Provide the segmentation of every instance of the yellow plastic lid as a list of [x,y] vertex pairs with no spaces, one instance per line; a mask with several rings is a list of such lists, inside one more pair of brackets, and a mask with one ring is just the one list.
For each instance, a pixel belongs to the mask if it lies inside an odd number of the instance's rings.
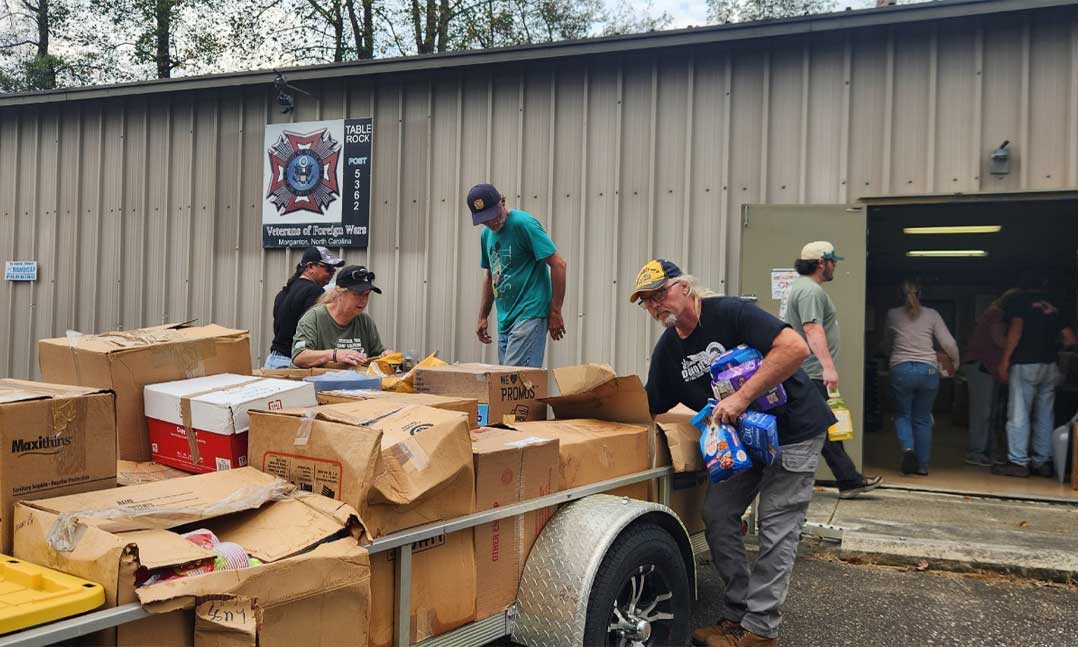
[[105,603],[104,589],[101,585],[5,555],[0,554],[0,633],[8,633],[93,610]]

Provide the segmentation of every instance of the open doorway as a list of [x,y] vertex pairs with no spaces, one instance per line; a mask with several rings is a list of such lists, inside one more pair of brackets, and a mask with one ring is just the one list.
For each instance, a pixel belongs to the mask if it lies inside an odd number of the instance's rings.
[[[964,357],[978,316],[997,298],[1015,285],[1020,270],[1031,267],[1047,280],[1047,288],[1066,325],[1074,325],[1078,314],[1078,199],[1039,200],[869,206],[865,329],[864,440],[863,461],[866,474],[880,474],[891,484],[937,490],[1008,496],[1078,499],[1069,481],[1061,485],[1056,478],[1037,477],[1017,478],[993,475],[988,467],[967,464],[970,412],[968,383],[964,373],[977,367],[963,365],[954,377],[943,377],[933,408],[934,426],[929,475],[903,475],[899,470],[900,454],[893,421],[894,407],[889,388],[889,358],[881,352],[888,310],[901,304],[899,285],[906,278],[922,283],[922,302],[940,313]],[[1054,427],[1070,419],[1078,409],[1078,371],[1064,369],[1066,377],[1056,391]],[[1000,230],[983,233],[915,233],[910,227],[1000,226]],[[911,251],[983,252],[983,255],[924,256],[910,255]]]

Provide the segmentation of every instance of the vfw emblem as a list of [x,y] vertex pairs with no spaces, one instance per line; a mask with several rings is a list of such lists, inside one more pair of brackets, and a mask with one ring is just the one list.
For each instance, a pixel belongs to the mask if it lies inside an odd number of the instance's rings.
[[323,215],[327,207],[340,196],[337,181],[337,166],[341,149],[340,143],[333,139],[328,129],[324,128],[308,134],[302,134],[285,131],[268,151],[271,173],[267,197],[281,216],[301,210]]

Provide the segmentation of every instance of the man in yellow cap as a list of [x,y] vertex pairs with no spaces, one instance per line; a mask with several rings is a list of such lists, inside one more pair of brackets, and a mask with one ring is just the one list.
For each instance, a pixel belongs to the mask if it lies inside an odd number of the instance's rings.
[[[680,403],[699,411],[712,396],[710,365],[718,355],[742,343],[756,349],[764,356],[757,372],[734,394],[716,403],[713,421],[737,424],[741,415],[762,394],[782,383],[788,402],[768,412],[776,416],[780,446],[779,459],[768,466],[756,465],[718,484],[711,484],[704,505],[704,520],[712,561],[725,585],[724,611],[716,624],[693,631],[693,644],[714,647],[776,646],[783,606],[808,505],[811,499],[819,453],[834,416],[800,365],[810,352],[804,340],[785,323],[751,303],[736,297],[711,296],[672,262],[658,258],[646,264],[639,273],[629,300],[637,302],[666,329],[654,347],[646,386],[651,414],[658,415]],[[741,534],[741,516],[759,494],[759,556],[750,568]]]

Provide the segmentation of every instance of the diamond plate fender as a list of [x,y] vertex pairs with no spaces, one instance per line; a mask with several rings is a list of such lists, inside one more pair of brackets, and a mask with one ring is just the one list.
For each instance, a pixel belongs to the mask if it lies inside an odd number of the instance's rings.
[[582,644],[587,610],[592,584],[605,555],[614,541],[625,528],[643,517],[665,528],[677,542],[691,578],[690,590],[695,591],[696,572],[689,536],[683,524],[669,508],[660,504],[598,493],[564,506],[549,521],[535,543],[524,568],[517,599],[517,618],[512,631],[513,640],[531,647],[577,647]]

